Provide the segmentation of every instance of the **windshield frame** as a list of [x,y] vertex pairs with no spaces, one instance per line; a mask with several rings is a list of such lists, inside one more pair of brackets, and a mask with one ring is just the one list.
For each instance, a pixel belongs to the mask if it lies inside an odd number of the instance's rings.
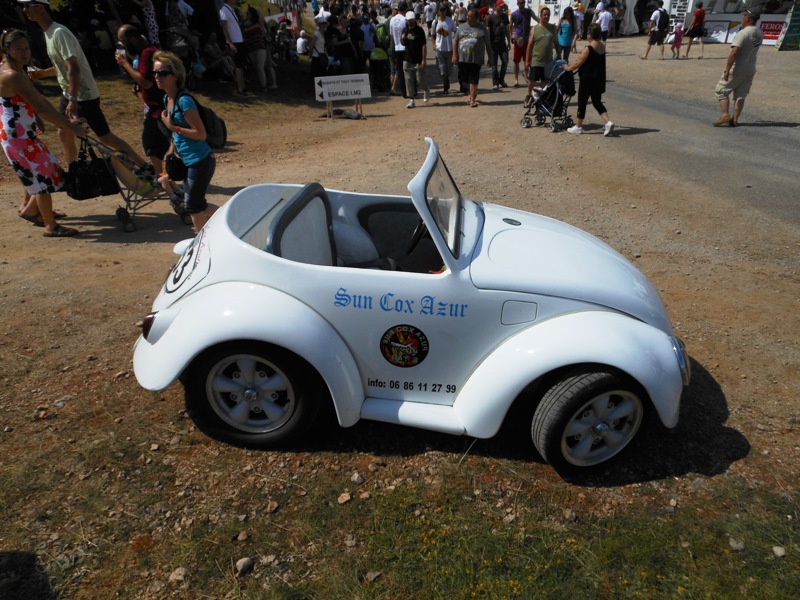
[[[461,248],[462,205],[464,200],[441,155],[437,155],[437,159],[430,170],[425,184],[425,199],[426,205],[445,243],[453,258],[458,259]],[[434,195],[432,191],[439,192]]]

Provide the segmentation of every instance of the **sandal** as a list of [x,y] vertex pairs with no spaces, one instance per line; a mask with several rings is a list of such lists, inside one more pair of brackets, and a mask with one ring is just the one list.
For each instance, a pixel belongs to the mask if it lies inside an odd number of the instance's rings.
[[30,215],[19,214],[18,216],[22,219],[27,221],[38,227],[44,227],[44,222],[40,214]]
[[78,235],[79,231],[77,229],[64,227],[58,223],[52,232],[45,232],[42,236],[52,238],[71,237],[77,235]]

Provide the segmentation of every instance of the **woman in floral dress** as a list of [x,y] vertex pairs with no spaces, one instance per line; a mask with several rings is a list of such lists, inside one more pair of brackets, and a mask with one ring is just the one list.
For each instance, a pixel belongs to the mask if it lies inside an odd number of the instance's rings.
[[57,224],[53,215],[51,194],[62,189],[64,182],[64,173],[55,157],[37,135],[37,115],[76,135],[86,135],[80,122],[71,122],[61,114],[36,90],[25,71],[31,57],[30,44],[26,34],[19,30],[10,30],[0,34],[0,128],[0,142],[10,163],[30,198],[20,213],[20,217],[44,228],[44,237],[66,237],[76,235],[79,231]]

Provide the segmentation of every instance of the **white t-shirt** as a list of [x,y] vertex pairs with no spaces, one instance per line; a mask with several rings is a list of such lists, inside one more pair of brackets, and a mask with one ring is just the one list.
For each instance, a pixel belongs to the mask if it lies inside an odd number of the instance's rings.
[[427,3],[424,9],[425,19],[428,23],[434,20],[436,16],[436,6],[432,3]]
[[652,27],[652,31],[660,31],[659,27],[660,13],[660,9],[656,9],[651,16],[650,21],[654,23],[654,26]]
[[296,51],[298,55],[302,56],[308,54],[308,39],[305,37],[298,37],[296,43]]
[[613,21],[613,14],[609,11],[605,11],[600,14],[598,21],[601,27],[601,31],[609,31],[609,24],[612,19]]
[[454,35],[457,29],[456,25],[452,18],[448,16],[444,21],[436,20],[434,24],[435,38],[434,47],[436,51],[452,53],[452,46]]
[[235,44],[243,43],[244,39],[240,25],[232,7],[226,3],[220,8],[219,17],[223,28],[227,28],[228,35],[231,42]]
[[404,51],[405,47],[402,43],[401,38],[402,34],[406,27],[406,22],[404,14],[399,13],[390,19],[390,32],[393,38],[395,51]]

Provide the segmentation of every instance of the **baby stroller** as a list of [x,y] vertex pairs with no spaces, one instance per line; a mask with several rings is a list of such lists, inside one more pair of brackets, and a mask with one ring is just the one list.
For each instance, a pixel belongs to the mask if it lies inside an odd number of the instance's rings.
[[[118,207],[115,214],[122,223],[125,232],[134,232],[137,228],[133,218],[140,207],[144,207],[158,200],[170,200],[169,195],[161,188],[153,171],[140,168],[125,154],[109,147],[93,137],[87,135],[83,139],[87,145],[96,152],[119,182],[119,192],[125,205]],[[173,210],[181,219],[183,224],[192,225],[191,215],[185,212],[184,205],[170,202]]]
[[391,85],[390,80],[390,73],[389,58],[385,50],[381,48],[376,48],[370,52],[369,63],[369,70],[373,89],[378,92],[384,92],[390,89]]
[[549,130],[553,132],[564,130],[572,126],[574,122],[567,112],[570,100],[575,93],[575,86],[573,73],[564,69],[567,64],[565,60],[557,60],[550,63],[547,67],[547,75],[549,83],[545,87],[540,89],[534,88],[534,95],[531,102],[526,107],[526,111],[520,122],[522,128],[531,128],[535,119],[536,126],[544,125],[550,119]]

